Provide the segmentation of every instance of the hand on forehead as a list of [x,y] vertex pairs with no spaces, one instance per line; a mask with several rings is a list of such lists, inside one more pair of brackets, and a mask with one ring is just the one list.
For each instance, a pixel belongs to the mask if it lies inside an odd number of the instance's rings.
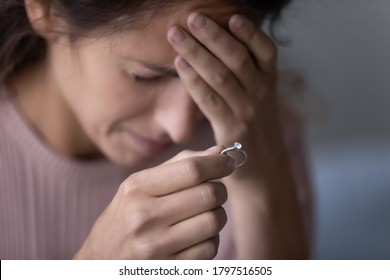
[[198,1],[187,1],[179,5],[172,9],[169,16],[171,19],[168,24],[168,28],[175,24],[179,25],[188,30],[187,24],[189,16],[192,14],[197,13],[203,14],[217,22],[220,26],[227,30],[228,28],[228,22],[230,17],[235,14],[242,14],[253,20],[259,20],[253,14],[236,4],[232,4],[231,1],[220,0],[214,1],[208,1],[200,0]]

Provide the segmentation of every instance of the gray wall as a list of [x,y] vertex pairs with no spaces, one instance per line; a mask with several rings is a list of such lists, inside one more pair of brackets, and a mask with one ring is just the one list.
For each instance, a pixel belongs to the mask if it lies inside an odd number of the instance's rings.
[[390,31],[390,0],[295,0],[286,12],[283,22],[276,27],[280,39],[289,39],[290,43],[280,47],[280,69],[295,72],[302,76],[306,83],[303,97],[298,98],[306,117],[308,125],[307,135],[309,159],[316,200],[315,233],[313,256],[318,259],[390,259]]

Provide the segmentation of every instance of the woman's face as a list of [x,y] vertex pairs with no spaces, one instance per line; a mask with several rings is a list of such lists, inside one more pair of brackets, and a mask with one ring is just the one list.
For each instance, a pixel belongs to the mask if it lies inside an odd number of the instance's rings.
[[223,1],[213,1],[212,5],[202,0],[179,5],[174,9],[164,12],[162,16],[157,14],[152,20],[141,28],[121,32],[108,37],[83,39],[75,45],[68,44],[66,40],[59,40],[49,45],[49,59],[54,80],[61,94],[87,136],[108,158],[120,164],[129,165],[140,163],[164,150],[173,143],[182,143],[190,140],[196,131],[199,123],[203,118],[176,73],[174,66],[175,52],[166,39],[168,30],[172,25],[179,24],[186,28],[186,21],[189,14],[194,11],[200,11],[214,18],[225,25],[230,15],[238,11],[234,7],[226,5]]

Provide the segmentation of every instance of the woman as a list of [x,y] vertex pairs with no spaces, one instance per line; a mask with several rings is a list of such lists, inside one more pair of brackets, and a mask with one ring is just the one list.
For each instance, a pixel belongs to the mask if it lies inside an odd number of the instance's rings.
[[[260,258],[306,258],[308,249],[297,190],[302,187],[296,183],[279,119],[279,107],[275,93],[277,76],[275,44],[257,27],[267,17],[276,17],[288,1],[183,1],[123,1],[2,0],[0,12],[1,39],[0,64],[3,81],[0,103],[0,165],[1,221],[0,258],[47,259],[69,258],[84,259],[198,259],[223,258],[255,259]],[[220,153],[234,142],[241,142],[249,158],[242,167],[237,168],[238,160]]]

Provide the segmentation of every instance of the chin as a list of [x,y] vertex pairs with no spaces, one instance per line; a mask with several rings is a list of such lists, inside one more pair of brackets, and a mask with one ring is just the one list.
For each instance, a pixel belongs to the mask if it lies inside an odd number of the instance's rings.
[[162,148],[153,150],[143,149],[136,149],[130,145],[128,145],[120,142],[116,142],[114,146],[112,141],[108,143],[112,145],[101,145],[101,149],[107,159],[116,165],[123,167],[130,168],[133,170],[142,168],[146,168],[157,164],[162,161],[166,160],[167,157],[166,152],[169,151],[172,145],[168,145]]
[[121,167],[132,168],[141,164],[148,160],[147,159],[137,158],[133,156],[129,156],[127,157],[122,154],[123,155],[107,157],[109,160],[116,165]]
[[118,166],[128,168],[134,169],[138,169],[139,167],[144,165],[149,162],[154,158],[152,157],[129,152],[125,153],[126,152],[118,152],[110,154],[107,154],[106,157],[113,163]]

